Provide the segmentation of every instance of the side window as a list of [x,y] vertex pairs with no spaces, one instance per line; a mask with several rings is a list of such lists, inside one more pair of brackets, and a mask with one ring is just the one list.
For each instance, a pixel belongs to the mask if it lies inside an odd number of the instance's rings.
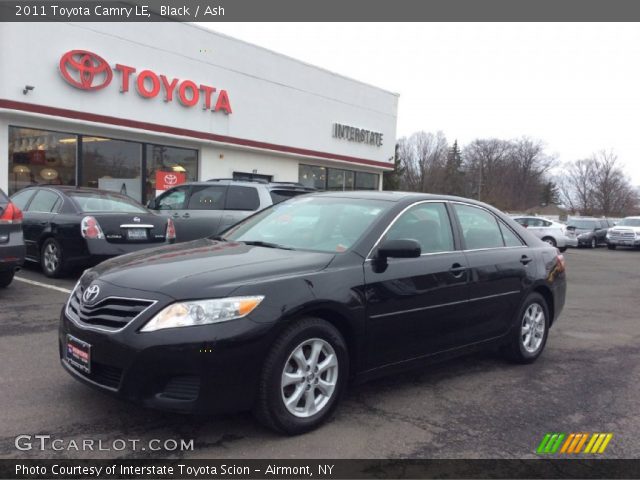
[[504,243],[501,232],[496,219],[492,214],[485,210],[477,207],[459,204],[454,204],[454,208],[459,219],[462,229],[463,236],[467,250],[490,248],[497,248],[504,247]]
[[528,225],[528,220],[525,218],[515,218],[514,220],[521,225],[525,227],[529,226]]
[[258,209],[260,205],[259,196],[256,188],[252,187],[236,186],[230,186],[227,195],[226,205],[225,209],[230,210],[235,210],[254,211]]
[[33,194],[35,190],[25,190],[15,194],[11,197],[11,201],[21,210],[25,210],[26,206]]
[[224,210],[225,196],[227,188],[226,186],[215,185],[211,186],[204,186],[194,187],[188,202],[187,209],[192,210]]
[[156,200],[155,205],[156,209],[163,210],[177,210],[184,209],[184,205],[187,192],[189,187],[180,187],[168,192],[163,194]]
[[504,242],[507,247],[516,247],[524,245],[520,238],[514,233],[513,233],[511,229],[501,222],[499,222],[499,227],[501,231]]
[[53,211],[54,207],[59,199],[58,195],[50,191],[46,190],[39,190],[36,194],[33,200],[29,206],[28,211],[29,212],[49,213]]
[[431,253],[453,251],[454,245],[451,224],[444,203],[423,203],[412,207],[402,214],[391,227],[387,233],[384,240],[411,239],[418,241],[421,245],[422,253]]
[[550,221],[542,220],[542,226],[547,227],[553,226],[552,225],[552,223]]

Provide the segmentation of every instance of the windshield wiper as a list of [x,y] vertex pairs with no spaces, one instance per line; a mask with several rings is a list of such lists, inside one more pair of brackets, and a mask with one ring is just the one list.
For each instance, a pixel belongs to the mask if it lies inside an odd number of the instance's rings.
[[243,239],[242,243],[249,245],[266,247],[267,248],[274,248],[286,250],[294,250],[294,248],[274,243],[270,242],[260,241],[254,241],[248,240],[250,241],[244,241]]

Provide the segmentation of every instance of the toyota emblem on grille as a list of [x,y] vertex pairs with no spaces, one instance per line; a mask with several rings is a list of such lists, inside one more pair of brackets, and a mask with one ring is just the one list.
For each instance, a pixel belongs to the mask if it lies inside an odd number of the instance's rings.
[[133,220],[134,222],[139,223],[141,221],[140,217],[134,217]]
[[99,295],[100,291],[100,287],[99,286],[94,284],[94,285],[89,286],[84,292],[82,296],[83,303],[88,304],[88,303],[92,303]]

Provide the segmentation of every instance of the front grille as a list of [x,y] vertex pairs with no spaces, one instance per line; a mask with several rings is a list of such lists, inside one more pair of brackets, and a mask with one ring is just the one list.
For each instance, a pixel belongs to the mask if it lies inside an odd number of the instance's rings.
[[83,291],[82,287],[78,286],[70,297],[67,309],[67,313],[72,319],[80,322],[88,326],[102,327],[111,330],[118,330],[123,328],[139,315],[155,303],[154,301],[138,299],[118,297],[108,297],[101,300],[93,305],[85,305],[81,302]]
[[169,380],[160,396],[173,399],[182,400],[195,400],[198,398],[200,387],[200,381],[199,377],[193,376],[177,376],[179,377],[174,377]]
[[123,373],[123,369],[93,361],[91,363],[91,372],[88,373],[77,368],[70,364],[69,364],[74,371],[86,378],[102,386],[118,390]]
[[635,233],[632,231],[611,231],[610,233],[610,237],[611,239],[620,240],[634,240],[635,238]]

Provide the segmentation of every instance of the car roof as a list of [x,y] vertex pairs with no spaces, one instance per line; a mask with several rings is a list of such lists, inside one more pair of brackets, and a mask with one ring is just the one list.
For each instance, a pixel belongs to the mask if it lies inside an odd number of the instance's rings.
[[457,201],[482,206],[495,208],[483,203],[472,199],[454,196],[416,192],[390,191],[366,190],[356,190],[354,191],[342,191],[320,192],[312,193],[307,196],[316,196],[342,198],[381,200],[393,202],[398,202],[405,201],[409,202],[425,200]]

